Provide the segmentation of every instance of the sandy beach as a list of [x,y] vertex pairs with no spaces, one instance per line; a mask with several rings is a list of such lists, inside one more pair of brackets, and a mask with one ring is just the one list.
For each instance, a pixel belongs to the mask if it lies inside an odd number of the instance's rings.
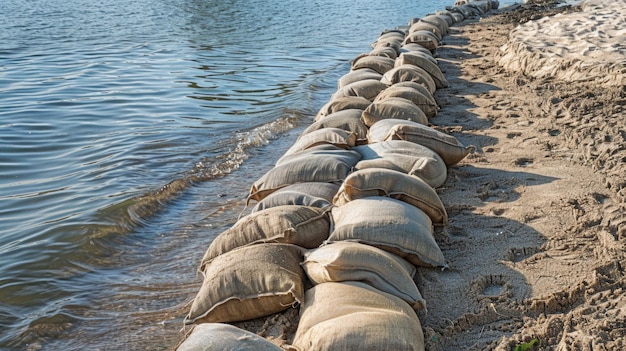
[[[595,1],[575,6],[533,2],[493,11],[482,18],[469,19],[453,26],[435,55],[450,87],[437,90],[434,96],[440,108],[438,115],[431,120],[435,128],[453,135],[466,145],[476,145],[476,151],[458,164],[449,168],[446,183],[437,190],[448,212],[449,224],[434,233],[449,266],[446,270],[418,268],[415,280],[427,304],[427,310],[418,313],[424,331],[426,350],[513,350],[523,346],[536,350],[622,350],[626,348],[626,304],[624,268],[626,236],[626,186],[625,66],[626,60],[625,33],[626,1],[617,2]],[[269,339],[277,345],[289,345],[297,328],[298,308],[265,318],[234,324]]]

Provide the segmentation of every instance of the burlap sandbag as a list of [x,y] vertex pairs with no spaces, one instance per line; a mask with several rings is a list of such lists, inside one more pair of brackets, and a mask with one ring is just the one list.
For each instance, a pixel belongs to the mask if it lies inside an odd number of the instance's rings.
[[414,43],[410,43],[408,44],[404,44],[399,51],[398,54],[405,52],[418,52],[423,53],[423,54],[432,56],[432,52],[426,48],[418,44]]
[[[360,160],[360,154],[352,149],[348,149],[330,144],[320,144],[298,152],[283,156],[276,162],[276,166],[308,159],[312,157],[322,156],[331,157],[348,165],[353,166]],[[303,136],[309,135],[307,134]]]
[[387,197],[369,196],[350,201],[342,205],[333,208],[332,213],[334,228],[328,240],[329,242],[350,241],[355,241],[374,246],[403,258],[416,266],[431,267],[446,267],[445,259],[434,238],[431,219],[425,212],[414,206],[403,201]]
[[300,152],[320,145],[332,145],[344,149],[348,149],[356,145],[356,134],[339,128],[325,128],[300,136],[293,146],[285,152],[285,156]]
[[298,183],[307,182],[317,182],[340,183],[353,168],[356,162],[346,162],[347,157],[330,157],[324,154],[317,154],[306,152],[302,152],[289,156],[300,156],[293,159],[289,162],[281,163],[264,174],[260,179],[253,183],[248,199],[248,203],[252,200],[260,201],[267,196],[277,190],[286,186]]
[[411,101],[400,97],[390,97],[385,99],[376,101],[366,108],[362,113],[361,119],[366,126],[370,126],[381,120],[390,118],[397,119],[410,120],[418,123],[427,124],[428,122],[428,118],[422,109],[421,109]]
[[352,96],[347,97],[340,97],[330,101],[325,104],[318,112],[314,120],[314,123],[336,112],[351,109],[361,110],[365,110],[372,102],[362,97]]
[[363,68],[353,71],[351,71],[342,76],[338,81],[338,89],[341,89],[346,86],[350,84],[358,81],[367,80],[379,80],[382,78],[382,74],[372,69]]
[[362,144],[367,142],[367,135],[368,127],[361,121],[361,115],[363,110],[357,109],[347,109],[331,113],[333,114],[327,116],[312,124],[303,131],[302,135],[305,135],[313,131],[325,128],[337,128],[352,132],[356,135],[356,144]]
[[431,32],[436,36],[439,41],[441,41],[443,37],[443,34],[437,26],[429,23],[423,22],[418,22],[410,26],[409,33],[409,34],[419,30],[423,30]]
[[437,88],[444,88],[448,86],[448,82],[436,63],[433,58],[427,55],[417,52],[412,53],[401,53],[399,57],[396,60],[395,64],[398,66],[405,64],[412,64],[421,68],[425,70],[432,77],[435,82]]
[[[363,97],[371,101],[373,101],[378,94],[383,90],[387,88],[386,84],[379,80],[370,79],[366,79],[351,83],[343,87],[336,92],[331,96],[331,100],[341,97],[348,96],[358,96]],[[384,77],[380,79],[384,79]]]
[[284,188],[271,194],[255,205],[251,212],[252,213],[271,208],[286,205],[295,205],[322,208],[327,208],[331,206],[332,202],[325,199],[294,191],[282,191]]
[[450,12],[446,10],[435,11],[435,15],[444,20],[447,22],[448,26],[452,26],[455,22],[451,12]]
[[383,56],[388,57],[393,59],[397,58],[398,52],[399,51],[394,48],[390,47],[377,47],[372,49],[369,53],[369,55],[376,56]]
[[424,85],[432,95],[436,89],[436,84],[430,75],[422,68],[412,65],[402,65],[397,67],[396,67],[384,74],[381,82],[389,86],[400,82],[409,81],[420,83]]
[[439,47],[440,43],[439,39],[438,39],[437,35],[432,32],[425,30],[416,30],[416,31],[409,33],[402,45],[413,43],[418,44],[426,48],[431,51],[435,51]]
[[301,308],[301,317],[292,347],[300,351],[378,351],[382,350],[405,351],[424,351],[424,337],[419,319],[410,306],[400,299],[359,282],[346,282],[342,283],[322,283],[306,291],[305,303]]
[[303,299],[303,286],[305,275],[300,265],[303,259],[301,248],[295,245],[283,244],[259,244],[243,247],[218,256],[208,263],[203,271],[204,277],[203,283],[192,303],[190,311],[185,320],[186,324],[242,321],[261,317],[282,311],[297,303],[301,303]]
[[366,56],[362,56],[352,62],[352,66],[351,69],[355,71],[362,69],[371,69],[381,74],[381,75],[393,68],[395,64],[395,60],[387,57],[381,56],[373,56],[370,55]]
[[424,95],[414,88],[393,85],[379,94],[375,100],[374,103],[390,98],[401,98],[409,100],[418,107],[419,107],[427,118],[427,120],[436,116],[438,112],[438,107],[434,99],[427,95]]
[[371,47],[374,49],[384,47],[388,47],[392,48],[397,52],[398,52],[402,44],[402,39],[398,38],[394,38],[392,37],[390,38],[383,38],[376,40],[373,44],[372,42]]
[[217,323],[201,323],[194,326],[192,330],[188,333],[184,341],[179,344],[175,351],[222,351],[227,350],[250,351],[284,351],[281,348],[262,337],[251,332],[241,329],[229,324]]
[[430,100],[428,101],[434,102],[434,104],[436,104],[436,100],[434,99],[433,95],[425,85],[417,82],[407,81],[403,81],[405,82],[397,82],[389,88],[394,87],[408,87],[416,90],[420,93],[425,96]]
[[368,135],[368,139],[370,143],[375,143],[392,140],[403,140],[422,145],[436,152],[442,159],[448,167],[455,165],[473,151],[475,147],[470,145],[466,147],[453,136],[439,131],[424,125],[409,121],[388,119],[379,121],[370,127]]
[[332,202],[332,201],[338,190],[340,186],[336,184],[329,183],[311,182],[307,182],[303,183],[299,183],[288,186],[281,189],[276,192],[287,191],[292,191],[299,192],[324,199]]
[[199,270],[203,271],[207,263],[218,256],[247,245],[259,243],[285,243],[297,245],[304,248],[315,248],[322,244],[328,237],[330,229],[330,221],[327,210],[321,208],[293,205],[283,205],[252,213],[240,219],[229,229],[221,233],[214,239],[202,258]]
[[400,298],[417,310],[425,307],[425,302],[413,280],[415,267],[407,261],[397,256],[370,245],[363,244],[356,242],[344,241],[329,244],[306,252],[302,267],[311,281],[315,284],[319,284],[327,282],[358,281],[363,282],[377,289]]
[[360,170],[372,168],[385,168],[401,172],[409,175],[418,177],[432,187],[436,188],[442,185],[445,181],[447,177],[447,168],[445,163],[437,153],[430,149],[422,145],[402,140],[389,140],[383,142],[361,145],[353,149],[361,154],[361,160],[355,165],[355,169]]
[[447,35],[449,30],[449,27],[447,21],[441,18],[437,15],[431,14],[433,15],[428,15],[420,19],[420,22],[425,22],[431,24],[432,24],[438,27],[443,35]]
[[388,169],[383,169],[371,168],[353,172],[349,175],[341,186],[333,201],[336,206],[342,206],[352,201],[373,196],[388,196],[410,204],[418,208],[428,215],[434,224],[439,226],[447,224],[448,218],[447,213],[443,204],[434,189],[418,177],[411,176],[401,172]]

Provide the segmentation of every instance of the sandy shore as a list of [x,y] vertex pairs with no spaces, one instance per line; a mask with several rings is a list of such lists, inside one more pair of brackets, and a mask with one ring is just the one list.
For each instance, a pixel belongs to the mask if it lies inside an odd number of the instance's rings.
[[[442,70],[450,82],[450,88],[437,91],[436,98],[442,108],[434,122],[467,144],[477,145],[478,151],[449,172],[449,177],[440,194],[449,212],[451,223],[437,237],[451,268],[444,272],[419,270],[417,282],[428,304],[429,313],[422,316],[427,336],[427,350],[509,350],[537,338],[539,350],[622,350],[626,348],[626,299],[624,291],[625,196],[626,154],[624,68],[625,51],[619,37],[605,40],[607,55],[596,55],[596,61],[584,53],[601,47],[588,42],[585,47],[579,34],[560,32],[575,22],[590,19],[578,28],[590,38],[606,34],[605,29],[619,20],[622,27],[613,27],[614,32],[624,31],[624,17],[610,18],[595,15],[597,7],[555,7],[548,5],[529,4],[455,27],[438,53]],[[553,65],[541,74],[527,74],[540,64],[528,62],[530,56]],[[516,59],[526,65],[499,65],[508,54],[509,63]],[[549,37],[553,40],[541,50],[532,46]],[[526,58],[522,49],[513,55],[515,45],[533,52]],[[556,56],[565,47],[569,55]],[[595,69],[584,71],[579,68],[587,65]],[[575,79],[564,79],[576,71]]]
[[[476,152],[449,170],[448,180],[438,191],[448,211],[451,224],[436,232],[436,237],[449,264],[446,270],[419,268],[415,279],[429,310],[419,314],[424,330],[427,350],[513,350],[517,346],[535,344],[535,350],[626,350],[626,281],[623,267],[626,237],[626,138],[624,72],[624,45],[605,39],[624,32],[623,16],[615,19],[595,3],[584,8],[531,3],[493,12],[486,18],[468,20],[454,26],[436,55],[450,86],[436,92],[435,97],[442,110],[432,121],[439,129],[450,133],[467,145],[476,145]],[[266,337],[278,345],[291,343],[297,325],[298,309],[261,319],[234,324]],[[580,40],[600,35],[605,37],[602,45],[585,46]],[[578,33],[570,35],[571,23],[580,23]],[[542,74],[532,74],[543,66]],[[544,46],[536,51],[537,42]]]

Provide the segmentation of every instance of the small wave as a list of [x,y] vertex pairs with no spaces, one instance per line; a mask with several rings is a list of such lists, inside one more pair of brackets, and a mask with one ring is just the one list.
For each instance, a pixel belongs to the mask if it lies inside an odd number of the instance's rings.
[[[169,202],[177,198],[187,189],[195,184],[213,180],[227,175],[238,169],[249,157],[249,149],[263,147],[295,127],[302,114],[297,111],[285,111],[285,116],[271,122],[246,131],[236,133],[233,137],[224,142],[222,147],[224,151],[215,157],[199,161],[192,170],[182,177],[174,180],[156,190],[143,195],[131,198],[107,207],[98,211],[98,222],[102,224],[102,220],[112,224],[106,225],[101,224],[92,226],[88,236],[92,240],[108,236],[112,234],[126,234],[131,232],[135,227],[144,225],[150,217],[155,215]],[[228,149],[228,145],[234,146]]]

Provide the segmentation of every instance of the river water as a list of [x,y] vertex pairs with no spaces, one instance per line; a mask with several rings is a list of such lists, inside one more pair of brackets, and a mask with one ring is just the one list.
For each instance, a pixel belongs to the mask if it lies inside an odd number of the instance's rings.
[[180,332],[187,303],[195,296],[201,280],[195,270],[204,251],[216,235],[230,226],[242,211],[250,185],[273,166],[336,89],[336,80],[348,71],[351,58],[370,50],[369,45],[383,29],[407,24],[411,17],[419,17],[451,5],[450,1],[402,0],[375,1],[287,0],[99,0],[1,0],[0,5],[0,350],[148,350],[171,349],[182,337]]

